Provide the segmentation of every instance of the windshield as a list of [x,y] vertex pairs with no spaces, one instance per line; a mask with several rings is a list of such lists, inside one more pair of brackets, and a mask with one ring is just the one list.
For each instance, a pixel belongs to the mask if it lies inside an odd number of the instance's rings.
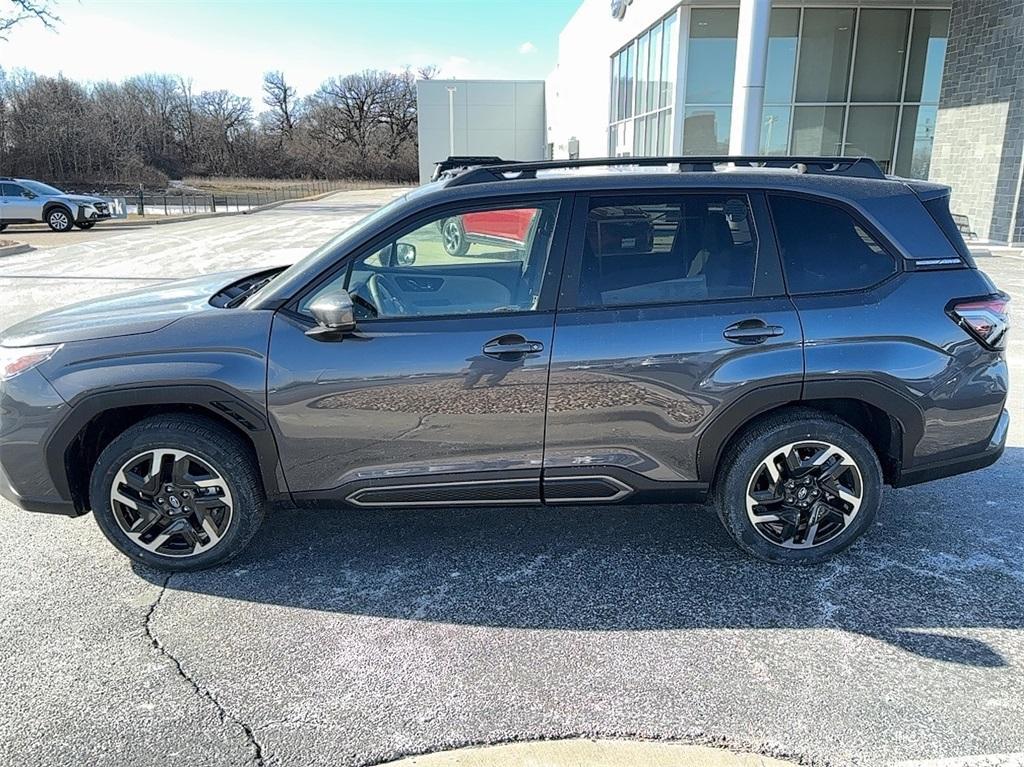
[[397,197],[390,202],[376,209],[323,244],[270,280],[258,290],[245,299],[244,304],[249,305],[257,302],[269,286],[286,282],[292,277],[302,273],[321,259],[332,258],[335,253],[349,245],[356,243],[368,229],[394,209],[404,203],[409,193]]
[[63,191],[51,186],[35,181],[28,180],[18,182],[38,195],[48,196],[65,194]]

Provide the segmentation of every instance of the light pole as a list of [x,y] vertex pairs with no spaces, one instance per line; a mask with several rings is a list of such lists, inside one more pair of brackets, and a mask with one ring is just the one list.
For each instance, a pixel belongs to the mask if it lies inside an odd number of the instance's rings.
[[449,156],[455,156],[454,120],[454,95],[457,90],[455,86],[447,86],[449,105]]

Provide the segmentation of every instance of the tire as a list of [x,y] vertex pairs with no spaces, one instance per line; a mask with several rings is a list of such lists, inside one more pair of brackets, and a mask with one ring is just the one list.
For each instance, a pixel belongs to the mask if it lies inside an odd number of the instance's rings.
[[51,230],[58,232],[66,232],[71,230],[74,225],[73,217],[69,210],[61,206],[55,206],[46,212],[46,221]]
[[0,223],[0,232],[2,232],[6,229],[8,225],[4,223]]
[[[782,564],[812,564],[821,562],[850,545],[871,526],[881,501],[883,476],[877,455],[867,439],[849,424],[829,414],[800,409],[770,416],[752,425],[735,438],[723,459],[714,493],[718,515],[730,536],[745,551],[765,561]],[[767,462],[773,458],[774,473]]]
[[[241,552],[259,529],[265,515],[265,499],[254,456],[242,438],[212,420],[192,415],[168,415],[149,418],[128,428],[105,447],[93,468],[90,485],[91,506],[101,531],[115,547],[132,560],[157,569],[174,572],[200,570],[226,562]],[[153,465],[159,460],[162,475],[153,482]]]
[[441,232],[442,244],[446,252],[452,256],[462,256],[466,254],[470,247],[461,219],[457,217],[453,217],[444,220],[441,226]]
[[87,221],[85,222],[78,222],[74,225],[83,230],[89,230],[95,226],[95,221]]

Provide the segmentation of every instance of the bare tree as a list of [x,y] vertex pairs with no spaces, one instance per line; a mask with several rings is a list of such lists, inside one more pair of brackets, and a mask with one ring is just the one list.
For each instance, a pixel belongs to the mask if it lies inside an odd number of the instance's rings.
[[286,82],[283,72],[279,71],[272,71],[264,74],[263,90],[264,94],[263,103],[271,109],[271,124],[282,137],[291,139],[295,126],[297,103],[297,91]]
[[32,19],[40,21],[48,28],[52,29],[61,20],[51,11],[53,4],[50,0],[0,0],[4,7],[0,7],[0,39],[6,40],[8,32],[15,26],[24,21]]

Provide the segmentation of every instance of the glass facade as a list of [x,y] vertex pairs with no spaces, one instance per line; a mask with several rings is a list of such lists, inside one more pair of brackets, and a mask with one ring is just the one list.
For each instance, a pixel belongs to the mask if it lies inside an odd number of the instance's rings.
[[[936,117],[949,20],[948,8],[777,7],[771,12],[765,95],[760,144],[763,154],[825,154],[870,155],[888,172],[915,177],[927,177]],[[678,13],[689,14],[682,66],[685,76],[680,88],[682,137],[672,142],[673,107],[676,70],[676,14],[668,16],[612,57],[613,86],[609,151],[616,155],[670,154],[674,146],[684,154],[722,154],[728,151],[739,8],[683,7]]]
[[646,156],[671,154],[672,119],[676,88],[677,54],[677,12],[674,12],[651,27],[611,58],[611,100],[609,136],[609,156]]

